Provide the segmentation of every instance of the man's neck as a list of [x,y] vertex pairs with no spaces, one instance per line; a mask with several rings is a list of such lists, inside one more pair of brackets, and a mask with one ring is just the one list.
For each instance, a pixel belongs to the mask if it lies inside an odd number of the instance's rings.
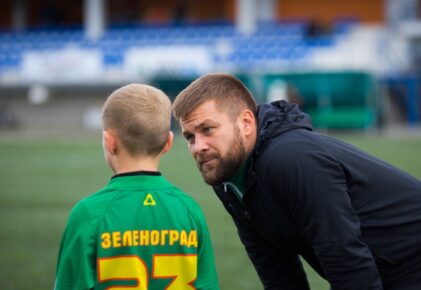
[[245,147],[246,151],[246,155],[249,156],[253,150],[256,143],[257,137],[257,124],[252,133],[253,134],[250,134],[249,138],[246,139]]

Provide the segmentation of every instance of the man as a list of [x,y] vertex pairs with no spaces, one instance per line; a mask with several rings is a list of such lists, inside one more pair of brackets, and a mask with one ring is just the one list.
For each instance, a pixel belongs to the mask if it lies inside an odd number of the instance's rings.
[[161,91],[148,85],[132,84],[123,87],[112,93],[104,104],[103,113],[103,146],[105,158],[111,169],[116,173],[105,187],[96,193],[80,201],[72,210],[61,243],[57,269],[55,289],[134,289],[173,289],[177,290],[200,289],[219,290],[211,242],[206,223],[200,207],[191,198],[168,182],[157,170],[161,156],[171,148],[173,135],[170,131],[171,105],[169,98]]
[[313,131],[308,116],[300,111],[296,105],[281,101],[257,106],[251,94],[237,78],[226,74],[208,74],[196,80],[178,95],[173,105],[174,116],[179,120],[190,151],[205,181],[212,186],[237,226],[240,238],[266,289],[310,289],[299,258],[303,257],[318,273],[328,281],[334,290],[361,290],[365,289],[410,290],[421,289],[421,182],[408,174],[345,143]]

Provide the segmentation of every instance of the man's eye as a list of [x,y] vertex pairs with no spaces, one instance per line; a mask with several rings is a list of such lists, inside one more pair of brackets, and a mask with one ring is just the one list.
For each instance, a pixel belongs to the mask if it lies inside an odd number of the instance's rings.
[[204,128],[203,129],[203,133],[207,134],[212,132],[213,128],[211,127],[206,127]]
[[192,142],[190,141],[194,140],[194,135],[190,134],[188,134],[184,136],[187,141]]

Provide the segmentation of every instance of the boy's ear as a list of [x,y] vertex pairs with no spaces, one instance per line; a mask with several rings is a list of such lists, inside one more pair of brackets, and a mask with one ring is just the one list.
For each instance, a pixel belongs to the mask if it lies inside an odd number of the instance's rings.
[[173,143],[174,135],[172,131],[170,131],[168,135],[167,142],[164,147],[162,151],[162,154],[164,154],[168,152],[172,147]]
[[109,131],[105,130],[103,130],[103,142],[104,147],[110,154],[115,155],[117,151],[117,140],[115,136]]

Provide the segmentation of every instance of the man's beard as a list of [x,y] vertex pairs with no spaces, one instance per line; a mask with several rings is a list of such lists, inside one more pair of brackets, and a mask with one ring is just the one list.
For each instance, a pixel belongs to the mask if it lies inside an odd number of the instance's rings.
[[[234,129],[234,138],[228,148],[230,148],[226,156],[222,157],[217,152],[209,153],[203,155],[199,155],[196,161],[204,179],[206,183],[213,186],[221,184],[225,181],[229,180],[239,170],[246,158],[246,152],[244,144],[241,138],[239,129],[236,126]],[[202,162],[210,159],[212,164],[202,164]]]

